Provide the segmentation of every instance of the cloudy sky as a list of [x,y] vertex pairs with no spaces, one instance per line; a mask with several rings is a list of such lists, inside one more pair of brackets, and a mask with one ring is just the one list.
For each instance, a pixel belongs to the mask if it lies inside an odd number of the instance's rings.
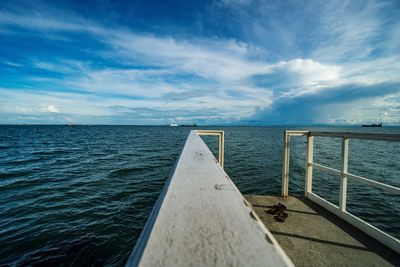
[[378,122],[400,125],[400,1],[372,1],[358,0],[344,1],[219,0],[207,1],[167,0],[125,1],[116,0],[66,1],[35,1],[1,0],[0,5],[0,123],[76,123],[99,124],[165,124],[172,123],[277,125],[283,124],[354,124]]

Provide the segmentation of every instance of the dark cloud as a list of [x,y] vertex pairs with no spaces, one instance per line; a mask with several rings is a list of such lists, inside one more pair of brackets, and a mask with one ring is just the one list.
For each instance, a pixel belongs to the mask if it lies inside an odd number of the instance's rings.
[[[341,110],[335,110],[335,105],[339,109],[342,105],[360,100],[364,100],[367,105],[368,101],[365,100],[392,95],[400,92],[400,82],[387,82],[383,83],[370,85],[356,84],[349,84],[336,87],[326,88],[318,92],[303,95],[295,97],[286,97],[278,98],[270,108],[257,108],[253,116],[248,120],[257,123],[288,123],[292,124],[315,123],[322,120],[321,115],[325,115],[320,111],[331,108],[331,114],[339,114],[343,111]],[[369,108],[367,106],[361,106],[357,108]]]

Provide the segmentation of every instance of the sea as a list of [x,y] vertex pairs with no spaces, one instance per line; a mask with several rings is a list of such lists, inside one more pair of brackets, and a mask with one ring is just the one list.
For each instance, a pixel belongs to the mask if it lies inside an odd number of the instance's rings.
[[[0,266],[123,266],[128,258],[177,159],[191,128],[187,127],[147,126],[93,126],[75,125],[71,127],[62,125],[1,125],[0,130]],[[225,131],[225,170],[243,194],[280,194],[282,169],[283,133],[284,129],[392,133],[400,134],[400,127],[365,128],[357,127],[289,127],[198,127],[194,129],[220,129]],[[356,140],[350,138],[349,172],[395,186],[400,187],[400,142]],[[400,239],[400,202],[398,196],[349,180],[347,207],[348,211]],[[306,141],[304,137],[292,137],[289,194],[302,195],[304,191]],[[338,169],[341,164],[341,139],[315,137],[314,162]],[[313,192],[338,205],[339,193],[339,177],[315,169],[313,181]],[[213,137],[203,137],[213,152],[217,154],[217,139]]]

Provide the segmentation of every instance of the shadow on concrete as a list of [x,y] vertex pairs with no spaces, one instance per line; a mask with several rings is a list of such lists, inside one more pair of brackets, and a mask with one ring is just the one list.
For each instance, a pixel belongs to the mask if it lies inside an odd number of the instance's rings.
[[361,246],[356,246],[343,243],[336,242],[319,239],[305,236],[296,234],[284,233],[285,232],[270,231],[272,234],[277,235],[282,235],[290,237],[303,239],[315,242],[317,242],[332,245],[344,247],[354,249],[368,251],[370,250],[366,248]]
[[[291,196],[286,199],[276,196],[247,195],[246,198],[252,205],[256,212],[273,235],[277,238],[278,242],[292,259],[296,266],[317,266],[326,265],[335,266],[340,265],[353,266],[357,265],[368,266],[400,266],[400,255],[363,232],[307,198],[303,196]],[[273,220],[273,216],[266,212],[279,202],[286,205],[289,216],[287,220],[283,223],[278,223]]]
[[366,234],[362,231],[348,223],[314,202],[307,198],[303,196],[294,196],[299,200],[322,216],[340,228],[359,242],[365,246],[365,250],[373,252],[385,259],[389,262],[395,266],[400,266],[400,255],[383,244],[371,237]]

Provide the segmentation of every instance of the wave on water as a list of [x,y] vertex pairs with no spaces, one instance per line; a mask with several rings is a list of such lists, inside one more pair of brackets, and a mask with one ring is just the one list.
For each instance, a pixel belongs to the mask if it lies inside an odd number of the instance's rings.
[[[126,261],[183,146],[190,129],[185,127],[99,126],[88,127],[84,126],[69,127],[61,126],[0,126],[0,206],[0,265],[25,266],[123,266]],[[282,134],[284,127],[217,127],[225,131],[225,169],[243,194],[279,194],[282,165]],[[379,143],[351,140],[349,166],[352,173],[361,175],[400,187],[400,172],[398,156],[400,143]],[[400,206],[396,198],[380,191],[349,182],[348,197],[348,210],[396,237],[400,237]],[[305,143],[303,139],[294,138],[292,144],[290,194],[303,194],[304,187]],[[327,139],[315,139],[315,160],[327,166],[340,167],[340,141]],[[316,171],[313,188],[316,192],[334,203],[338,201],[339,184],[337,178]],[[333,131],[366,131],[360,128],[313,128],[313,129]],[[215,139],[203,137],[214,153],[218,150]],[[366,129],[388,133],[400,133],[400,128]]]

